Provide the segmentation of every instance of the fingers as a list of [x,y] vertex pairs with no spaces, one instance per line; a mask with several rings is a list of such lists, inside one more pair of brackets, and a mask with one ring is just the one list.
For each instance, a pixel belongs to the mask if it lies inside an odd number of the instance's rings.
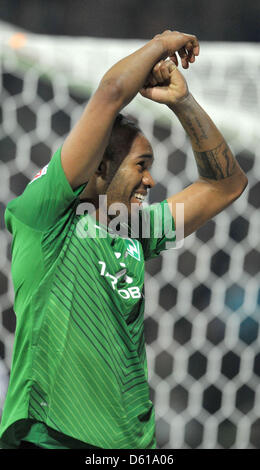
[[178,68],[178,59],[176,54],[175,53],[171,56],[170,57],[170,61],[171,59]]
[[162,84],[168,81],[170,77],[169,66],[169,61],[159,61],[154,67],[152,71],[153,78],[155,79],[158,84]]
[[160,68],[161,75],[164,83],[168,81],[170,78],[170,74],[172,69],[171,66],[171,61],[164,61],[161,67]]
[[164,82],[164,78],[162,78],[166,75],[166,71],[165,70],[163,74],[163,62],[165,61],[159,61],[154,67],[152,71],[152,74],[157,83],[162,83]]
[[178,51],[183,48],[187,51],[189,56],[194,56],[194,58],[199,55],[200,49],[199,41],[195,35],[192,35],[175,31],[171,33],[171,40],[175,42],[176,42],[176,47],[178,44],[181,46],[176,48]]
[[167,60],[162,60],[157,63],[153,68],[146,81],[145,86],[146,87],[151,87],[155,86],[159,84],[165,84],[169,82],[170,80],[171,75],[172,71],[176,68],[176,63],[169,59]]
[[186,48],[181,48],[178,52],[179,55],[181,59],[182,66],[185,70],[186,69],[189,67],[188,58],[188,54],[185,49]]
[[195,61],[195,55],[193,45],[191,41],[189,41],[186,45],[185,47],[181,48],[178,52],[179,55],[181,59],[182,65],[183,68],[185,69],[189,68],[189,63],[194,63]]
[[[199,46],[194,47],[193,43],[190,40],[186,45],[185,47],[188,53],[188,58],[189,62],[194,62],[195,60],[195,55],[197,55],[199,54]],[[195,53],[196,50],[196,54]]]
[[176,31],[167,30],[160,34],[156,35],[155,38],[161,40],[163,43],[165,48],[168,52],[168,54],[175,64],[178,65],[178,62],[176,52],[179,54],[183,68],[188,68],[190,63],[192,63],[195,61],[195,57],[199,55],[200,49],[199,41],[196,36]]

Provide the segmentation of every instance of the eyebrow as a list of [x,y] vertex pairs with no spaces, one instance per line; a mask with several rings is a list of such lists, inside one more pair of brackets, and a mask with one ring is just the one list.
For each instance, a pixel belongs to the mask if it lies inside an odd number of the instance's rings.
[[154,155],[152,154],[143,154],[136,157],[137,158],[147,158],[152,159],[153,162],[154,160]]

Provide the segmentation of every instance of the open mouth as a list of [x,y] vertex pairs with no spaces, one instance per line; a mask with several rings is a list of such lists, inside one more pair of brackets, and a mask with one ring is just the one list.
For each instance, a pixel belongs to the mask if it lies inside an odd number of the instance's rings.
[[145,200],[146,196],[142,194],[138,193],[134,193],[131,199],[133,202],[137,202],[140,206],[144,200]]

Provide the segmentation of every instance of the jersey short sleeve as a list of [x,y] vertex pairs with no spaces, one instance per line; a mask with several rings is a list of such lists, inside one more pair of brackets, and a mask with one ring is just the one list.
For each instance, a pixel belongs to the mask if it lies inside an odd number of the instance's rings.
[[6,226],[11,233],[12,231],[12,219],[14,217],[26,225],[36,230],[44,231],[53,226],[58,219],[64,215],[84,188],[85,184],[73,191],[67,179],[62,166],[61,159],[61,148],[59,148],[50,160],[49,164],[39,171],[25,189],[22,195],[11,201],[7,206],[5,217]]
[[140,213],[139,235],[140,234],[139,240],[142,244],[144,255],[144,259],[147,260],[155,257],[159,255],[161,251],[174,247],[176,238],[175,231],[175,226],[174,219],[170,210],[167,200],[165,200],[160,203],[154,204],[144,208]]

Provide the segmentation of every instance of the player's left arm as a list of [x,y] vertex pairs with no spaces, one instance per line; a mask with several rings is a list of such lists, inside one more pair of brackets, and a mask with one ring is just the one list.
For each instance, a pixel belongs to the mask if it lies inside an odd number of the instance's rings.
[[153,69],[145,87],[139,92],[145,97],[154,101],[165,104],[175,113],[190,139],[199,174],[195,182],[180,192],[168,198],[173,216],[176,221],[176,203],[184,203],[184,237],[188,236],[221,211],[239,197],[247,185],[247,177],[239,165],[221,133],[207,114],[196,101],[189,91],[186,81],[174,63],[169,60],[159,62]]

